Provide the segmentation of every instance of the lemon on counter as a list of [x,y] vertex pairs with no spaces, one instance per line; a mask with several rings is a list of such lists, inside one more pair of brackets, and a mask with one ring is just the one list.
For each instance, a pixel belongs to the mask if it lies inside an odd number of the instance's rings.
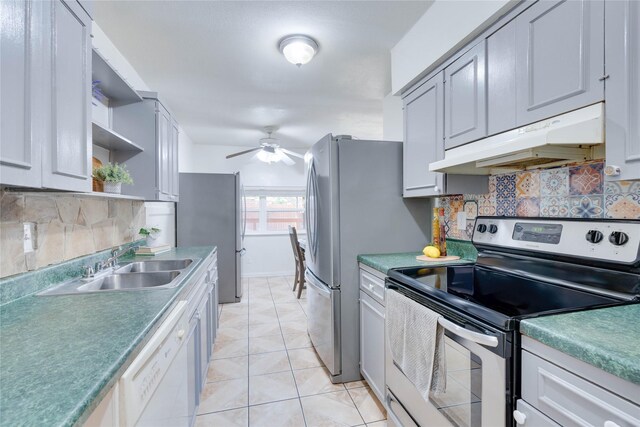
[[433,246],[426,246],[423,250],[423,254],[428,257],[431,258],[439,258],[441,254],[440,255],[440,251],[437,247]]

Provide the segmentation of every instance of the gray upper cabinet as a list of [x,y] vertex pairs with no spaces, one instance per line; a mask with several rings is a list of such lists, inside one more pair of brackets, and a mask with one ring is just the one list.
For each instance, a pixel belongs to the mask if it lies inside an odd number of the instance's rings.
[[[606,72],[609,76],[606,83],[606,163],[615,173],[607,179],[640,180],[640,2],[633,0],[609,1],[605,2],[606,30],[605,36],[606,48]],[[619,168],[619,174],[615,174],[616,168]]]
[[429,171],[429,163],[442,159],[444,155],[443,126],[443,110],[444,106],[443,93],[443,73],[441,72],[420,86],[404,98],[404,134],[403,157],[403,197],[415,197],[441,195],[444,188],[443,174]]
[[444,78],[445,112],[444,116],[445,126],[445,148],[448,149],[485,137],[487,133],[486,120],[486,73],[485,68],[486,42],[483,40],[446,68]]
[[421,197],[468,193],[483,194],[488,192],[488,176],[453,175],[434,172],[429,172],[429,164],[444,158],[444,84],[443,80],[444,72],[442,71],[412,91],[404,99],[403,187],[403,197]]
[[[44,65],[42,60],[44,49],[44,4],[40,2],[15,0],[0,2],[0,20],[3,24],[0,33],[0,178],[1,184],[32,187],[41,187],[41,165],[40,142],[44,136],[42,123],[33,123],[40,117],[36,114],[38,92],[45,85],[40,71]],[[36,131],[41,133],[32,135],[32,127]]]
[[498,133],[517,127],[516,106],[516,23],[512,21],[487,38],[487,129],[489,136]]
[[4,26],[0,35],[1,86],[2,101],[1,125],[0,184],[77,191],[91,191],[90,149],[91,135],[89,102],[91,82],[90,37],[91,19],[76,1],[58,1],[49,2],[2,1],[0,5],[1,22],[13,24]]
[[171,143],[170,147],[171,149],[171,166],[170,170],[171,178],[171,195],[173,201],[179,201],[179,170],[178,155],[179,133],[179,128],[178,123],[174,120],[172,120],[171,129]]
[[51,14],[54,25],[52,31],[51,92],[51,143],[44,146],[43,157],[43,186],[49,188],[91,192],[92,183],[91,174],[91,112],[90,108],[91,68],[91,19],[77,1],[69,1],[56,1],[51,3]]
[[539,1],[516,18],[516,33],[517,121],[518,125],[527,124],[604,100],[604,85],[602,79],[604,71],[604,2],[600,0],[565,0],[563,1]]
[[171,116],[163,106],[160,104],[158,105],[157,122],[159,126],[158,133],[158,142],[159,154],[158,158],[159,192],[159,199],[164,200],[171,200],[172,192],[171,186],[172,182],[171,171],[171,146],[172,124]]
[[142,197],[148,200],[171,201],[178,201],[178,160],[177,156],[178,132],[178,124],[154,92],[140,92],[143,97],[143,102],[124,105],[112,110],[112,126],[114,131],[127,135],[145,151],[132,156],[127,152],[113,151],[112,155],[115,161],[126,164],[134,181],[133,185],[123,186],[122,191],[126,194]]

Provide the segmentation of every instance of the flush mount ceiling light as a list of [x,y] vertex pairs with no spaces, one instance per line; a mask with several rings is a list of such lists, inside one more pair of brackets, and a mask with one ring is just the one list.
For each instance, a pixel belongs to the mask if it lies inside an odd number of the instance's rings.
[[309,37],[304,35],[291,35],[293,36],[288,36],[281,40],[279,44],[279,49],[288,61],[298,66],[299,67],[309,62],[314,57],[318,50],[318,45],[316,41]]

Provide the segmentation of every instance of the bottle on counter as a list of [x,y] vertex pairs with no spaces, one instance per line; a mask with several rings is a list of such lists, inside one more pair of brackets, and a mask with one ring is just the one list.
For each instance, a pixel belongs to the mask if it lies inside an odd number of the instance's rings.
[[440,250],[440,225],[439,212],[439,208],[435,207],[437,208],[433,208],[432,232],[432,245]]
[[439,234],[439,244],[438,246],[442,257],[443,256],[447,256],[446,241],[446,236],[444,216],[444,208],[440,207],[438,212],[440,229]]

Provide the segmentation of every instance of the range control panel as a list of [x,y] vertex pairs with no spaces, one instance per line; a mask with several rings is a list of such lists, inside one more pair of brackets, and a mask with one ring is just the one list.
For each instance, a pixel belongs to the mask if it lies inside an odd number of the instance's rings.
[[628,220],[566,220],[551,218],[516,218],[494,217],[477,217],[473,237],[473,243],[518,249],[595,259],[610,262],[629,264],[637,261],[640,253],[640,221]]

